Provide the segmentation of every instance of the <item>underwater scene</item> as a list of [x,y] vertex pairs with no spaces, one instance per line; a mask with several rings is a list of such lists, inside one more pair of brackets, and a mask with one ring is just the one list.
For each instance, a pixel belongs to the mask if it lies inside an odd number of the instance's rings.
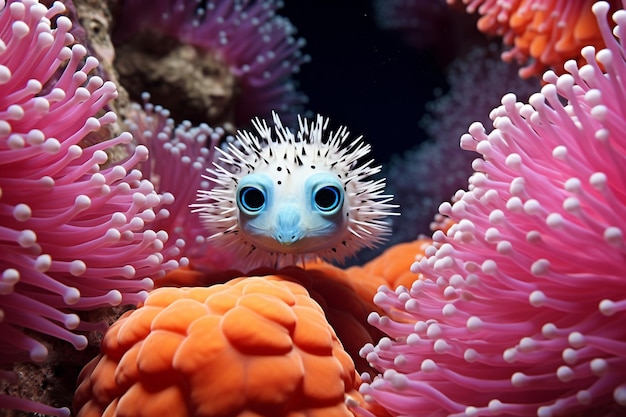
[[0,417],[333,417],[626,416],[626,0],[0,0]]

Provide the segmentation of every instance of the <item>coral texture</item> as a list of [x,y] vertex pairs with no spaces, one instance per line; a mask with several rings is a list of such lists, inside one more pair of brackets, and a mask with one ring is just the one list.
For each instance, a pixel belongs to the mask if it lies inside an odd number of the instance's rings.
[[[539,75],[548,68],[561,72],[563,63],[570,59],[577,59],[582,62],[582,58],[579,53],[583,46],[592,46],[598,49],[603,46],[603,39],[591,10],[595,0],[506,0],[502,1],[488,0],[462,0],[469,14],[477,11],[481,16],[478,22],[478,28],[488,34],[502,36],[504,43],[513,47],[502,55],[506,61],[514,60],[527,65],[519,71],[522,77]],[[620,6],[620,0],[612,0],[610,3],[614,9]],[[448,0],[450,4],[456,0]]]
[[[368,320],[389,335],[374,345],[365,346],[362,353],[382,374],[361,386],[361,394],[398,416],[577,415],[623,415],[626,411],[626,287],[623,280],[626,267],[625,222],[626,104],[623,97],[626,77],[625,46],[613,37],[607,18],[609,3],[599,1],[593,8],[607,49],[583,48],[582,55],[588,63],[579,68],[573,60],[565,65],[568,74],[560,76],[548,71],[544,76],[545,86],[524,105],[511,94],[503,96],[502,105],[491,112],[494,128],[488,135],[480,123],[471,126],[461,145],[484,155],[475,161],[469,191],[459,191],[455,204],[444,203],[439,210],[455,222],[446,233],[436,232],[433,236],[435,243],[411,269],[423,277],[409,288],[381,289],[374,300],[386,312],[383,316],[373,313]],[[626,11],[620,10],[613,15],[618,39],[626,39]]]
[[292,265],[309,257],[342,261],[364,247],[373,247],[385,240],[390,228],[386,220],[396,206],[389,203],[392,197],[384,194],[385,180],[371,178],[381,170],[369,157],[371,146],[363,142],[362,137],[352,138],[345,126],[327,134],[329,120],[319,115],[312,122],[302,117],[299,121],[299,129],[295,134],[283,125],[278,115],[274,113],[274,128],[269,127],[266,121],[255,119],[254,123],[258,136],[248,131],[240,131],[237,136],[238,141],[228,144],[227,151],[220,151],[222,164],[208,171],[207,179],[216,184],[208,190],[199,190],[198,203],[194,205],[209,231],[209,238],[232,251],[251,265],[276,267],[286,263]]
[[[89,138],[108,136],[107,126],[116,121],[116,114],[102,111],[117,94],[115,85],[87,74],[99,65],[95,58],[87,57],[85,47],[73,43],[70,19],[59,15],[65,8],[57,1],[49,9],[33,0],[23,0],[0,4],[0,249],[0,367],[10,367],[16,361],[43,362],[47,356],[47,348],[38,340],[37,333],[67,341],[77,349],[83,349],[87,343],[86,337],[76,331],[96,329],[102,326],[82,322],[72,310],[89,310],[97,307],[139,303],[153,286],[152,277],[178,266],[175,260],[165,263],[160,253],[168,235],[148,228],[159,217],[161,206],[172,201],[166,196],[158,195],[149,181],[143,180],[140,172],[131,168],[148,157],[147,149],[139,145],[125,161],[107,168],[107,151],[117,145],[129,143],[132,138],[128,133],[95,143]],[[15,407],[54,415],[50,409],[27,401],[0,397],[0,407]]]
[[102,354],[84,369],[75,399],[77,417],[124,415],[159,415],[166,409],[176,416],[352,416],[344,402],[347,395],[353,403],[361,400],[356,388],[359,381],[352,361],[343,349],[332,328],[328,325],[322,309],[299,284],[285,280],[280,276],[242,278],[209,287],[177,288],[160,288],[151,293],[142,307],[126,315],[113,325],[103,340]]
[[[369,313],[379,308],[372,302],[378,288],[383,285],[393,288],[401,285],[408,286],[417,278],[409,270],[412,263],[423,255],[425,249],[433,242],[429,239],[422,239],[412,242],[397,244],[363,266],[350,267],[345,270],[324,262],[313,262],[305,264],[305,270],[289,268],[275,272],[264,268],[251,272],[258,275],[272,273],[277,273],[286,276],[304,286],[314,300],[322,306],[328,321],[335,330],[339,339],[355,362],[358,372],[372,371],[365,360],[359,357],[358,353],[363,345],[379,339],[383,334],[368,324],[367,319]],[[241,276],[241,272],[235,270],[225,271],[202,271],[186,267],[175,269],[156,281],[156,286],[209,286]]]
[[[305,42],[294,37],[295,29],[287,19],[276,14],[281,2],[272,0],[258,1],[245,0],[202,2],[191,0],[161,0],[157,1],[132,0],[122,3],[114,34],[121,43],[125,43],[135,35],[143,31],[161,34],[197,49],[199,55],[207,54],[224,63],[235,77],[239,92],[235,112],[235,122],[238,126],[248,124],[252,116],[269,117],[272,110],[281,112],[288,123],[294,123],[306,100],[305,96],[297,90],[292,77],[309,58],[300,52]],[[162,46],[168,43],[157,36],[148,35]],[[173,110],[172,106],[157,97],[160,103]],[[171,72],[168,81],[177,75]],[[143,90],[150,91],[150,86],[144,86]]]
[[[394,280],[391,276],[396,272],[413,280],[414,276],[408,269],[415,258],[413,249],[417,250],[417,244],[405,244],[397,250],[391,249],[387,258],[381,257],[381,262],[389,263],[390,256],[411,252],[410,256],[405,256],[399,264],[405,267],[393,268],[377,267],[374,260],[364,268],[352,268],[345,270],[324,262],[312,262],[306,264],[305,269],[289,267],[277,271],[269,268],[261,268],[251,271],[249,275],[280,275],[303,286],[314,300],[323,308],[327,320],[336,332],[345,349],[355,362],[358,372],[372,371],[365,360],[359,357],[358,353],[363,345],[379,339],[383,333],[367,324],[368,314],[377,307],[371,301],[379,286]],[[170,272],[155,283],[161,286],[210,286],[243,276],[241,272],[234,270],[209,272],[194,270],[190,268],[180,268]]]

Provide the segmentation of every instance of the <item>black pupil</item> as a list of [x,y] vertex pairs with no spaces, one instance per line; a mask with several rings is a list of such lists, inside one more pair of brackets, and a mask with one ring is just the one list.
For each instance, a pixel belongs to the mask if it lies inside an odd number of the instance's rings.
[[241,192],[241,198],[242,204],[246,209],[251,210],[258,210],[264,205],[265,201],[265,197],[263,193],[258,189],[251,187],[245,187]]
[[337,207],[339,203],[339,192],[336,187],[327,186],[318,190],[315,195],[315,202],[318,207],[322,210],[331,210]]

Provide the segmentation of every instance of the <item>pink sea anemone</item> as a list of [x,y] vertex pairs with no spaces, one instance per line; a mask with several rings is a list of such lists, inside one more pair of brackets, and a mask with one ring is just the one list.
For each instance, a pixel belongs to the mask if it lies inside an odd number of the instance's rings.
[[[179,265],[175,260],[164,263],[160,252],[168,238],[166,232],[147,229],[155,221],[169,213],[161,206],[171,202],[171,196],[156,194],[153,185],[132,168],[148,157],[147,148],[139,146],[119,164],[108,164],[108,152],[116,146],[129,143],[133,137],[127,133],[99,142],[84,140],[97,131],[99,136],[108,135],[107,127],[117,120],[115,114],[103,111],[109,101],[117,96],[116,85],[89,74],[99,64],[95,58],[87,57],[85,47],[74,43],[70,19],[59,15],[65,8],[59,1],[48,8],[34,0],[23,0],[0,4],[0,366],[6,368],[18,361],[43,362],[47,356],[47,349],[37,337],[40,333],[68,342],[78,349],[86,348],[87,338],[75,332],[101,327],[81,321],[72,310],[87,310],[102,306],[139,303],[153,286],[152,278]],[[0,406],[51,414],[65,413],[22,400],[1,396]]]
[[[253,117],[270,117],[272,110],[280,112],[289,123],[295,122],[298,114],[306,101],[306,97],[298,91],[292,77],[309,58],[301,52],[305,40],[294,37],[296,30],[289,20],[275,13],[281,6],[281,2],[274,0],[259,1],[241,0],[200,1],[190,0],[161,0],[157,1],[129,0],[121,5],[114,38],[123,43],[140,32],[158,33],[194,47],[202,54],[209,54],[215,59],[224,63],[235,77],[239,92],[235,110],[235,123],[239,125],[248,124]],[[162,49],[165,42],[157,41]],[[167,106],[172,111],[177,110],[171,106]]]
[[[421,124],[430,139],[400,156],[392,158],[385,171],[389,189],[402,210],[402,221],[393,223],[391,243],[414,240],[419,234],[430,234],[429,227],[440,203],[449,200],[459,188],[463,187],[472,171],[471,162],[478,154],[461,149],[458,145],[458,139],[473,120],[488,122],[488,114],[503,94],[513,92],[519,96],[526,98],[539,87],[536,80],[524,80],[517,77],[517,66],[502,62],[499,57],[501,48],[493,43],[486,47],[475,47],[464,56],[456,59],[447,69],[449,91],[427,104],[428,113],[421,119]],[[415,181],[416,177],[424,180]]]
[[157,193],[174,195],[175,200],[168,208],[169,216],[158,219],[152,227],[168,231],[169,239],[162,252],[166,258],[177,259],[182,266],[186,266],[190,261],[192,269],[206,271],[235,268],[235,261],[232,255],[211,246],[207,241],[207,233],[198,213],[192,212],[189,205],[195,202],[198,190],[206,191],[213,185],[202,176],[207,168],[218,162],[218,154],[214,149],[223,143],[234,140],[221,128],[213,128],[204,123],[194,127],[188,120],[176,126],[168,111],[161,106],[148,103],[149,95],[144,95],[146,102],[143,106],[132,104],[126,124],[135,139],[134,143],[148,147],[150,154],[149,160],[141,163],[138,167],[146,178],[154,184]]
[[626,229],[626,101],[623,94],[626,88],[626,10],[614,13],[616,41],[607,20],[609,3],[599,2],[592,7],[607,48],[600,51],[588,46],[581,51],[588,64],[579,68],[574,60],[565,64],[567,74],[560,76],[548,71],[544,76],[545,86],[524,105],[512,94],[504,95],[501,106],[491,112],[494,128],[488,135],[481,124],[473,124],[461,141],[463,147],[479,152],[484,158],[476,160],[468,191],[457,193],[457,203],[441,205],[440,211],[456,222],[447,233],[434,233],[435,245],[426,251],[427,257],[415,263],[411,269],[422,276],[409,288],[381,289],[374,300],[386,313],[370,315],[369,322],[389,334],[375,346],[365,346],[361,353],[382,373],[360,387],[363,394],[396,416],[485,416],[624,415],[626,411],[626,311],[626,247],[623,234]]

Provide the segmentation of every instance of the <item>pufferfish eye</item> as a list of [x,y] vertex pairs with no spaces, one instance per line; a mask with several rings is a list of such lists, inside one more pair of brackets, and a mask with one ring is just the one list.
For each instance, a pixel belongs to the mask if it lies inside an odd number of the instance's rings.
[[250,186],[246,186],[241,189],[238,194],[237,199],[238,205],[243,209],[249,212],[254,213],[258,212],[264,208],[266,202],[266,198],[265,194],[261,189],[254,187]]
[[343,202],[343,194],[341,190],[337,187],[332,185],[328,185],[320,188],[315,191],[313,198],[316,208],[322,212],[326,213],[330,213],[335,211],[340,208]]

